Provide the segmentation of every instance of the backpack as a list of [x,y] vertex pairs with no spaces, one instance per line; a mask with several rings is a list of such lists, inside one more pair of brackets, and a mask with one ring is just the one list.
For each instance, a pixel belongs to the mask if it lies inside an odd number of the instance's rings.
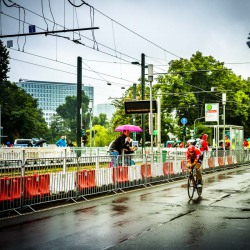
[[203,146],[202,145],[203,140],[198,138],[198,140],[197,138],[194,146],[199,149]]

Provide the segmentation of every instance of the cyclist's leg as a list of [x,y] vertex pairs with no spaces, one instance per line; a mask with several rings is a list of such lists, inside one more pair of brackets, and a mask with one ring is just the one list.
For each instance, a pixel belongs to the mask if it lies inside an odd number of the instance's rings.
[[202,180],[201,167],[201,162],[200,161],[195,165],[196,169],[198,182],[200,184],[202,184]]

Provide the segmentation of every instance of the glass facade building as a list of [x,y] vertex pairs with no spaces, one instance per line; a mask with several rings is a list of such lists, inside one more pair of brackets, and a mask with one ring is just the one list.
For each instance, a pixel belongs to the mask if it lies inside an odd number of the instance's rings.
[[[75,83],[51,82],[39,81],[27,80],[23,80],[19,79],[21,80],[16,84],[23,89],[28,93],[38,100],[38,107],[42,110],[44,118],[49,126],[51,122],[51,118],[53,114],[56,114],[56,110],[58,106],[65,103],[66,96],[77,96],[77,84]],[[91,101],[90,102],[93,109],[94,101],[94,86],[84,86],[83,84],[82,89],[87,97],[88,96]]]
[[102,113],[107,115],[107,119],[109,120],[111,119],[113,114],[114,114],[116,110],[114,106],[112,104],[108,104],[108,103],[106,104],[97,104],[94,109],[94,116],[98,116],[97,117]]

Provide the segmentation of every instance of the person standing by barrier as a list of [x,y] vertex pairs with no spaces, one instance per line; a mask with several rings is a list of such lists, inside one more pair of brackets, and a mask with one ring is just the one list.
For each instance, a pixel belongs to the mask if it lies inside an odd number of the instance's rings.
[[199,149],[201,153],[201,160],[203,160],[204,155],[204,151],[208,152],[207,151],[209,150],[207,138],[208,138],[208,135],[206,134],[204,134],[199,141],[199,143],[198,143],[199,145],[195,144],[195,147]]
[[246,150],[248,146],[248,142],[246,138],[244,138],[243,145],[243,146]]
[[70,139],[67,143],[67,146],[70,147],[74,147],[74,145],[72,141]]
[[110,154],[110,155],[114,156],[112,158],[113,162],[113,166],[116,167],[117,165],[117,157],[120,155],[122,155],[122,151],[124,150],[128,150],[128,151],[132,150],[130,148],[129,141],[126,141],[126,138],[129,137],[130,131],[128,130],[124,130],[122,134],[117,138],[113,142],[111,145],[109,150]]
[[66,147],[67,146],[66,141],[66,137],[65,136],[61,136],[61,138],[56,142],[56,146],[61,147]]
[[129,165],[127,166],[135,165],[135,163],[132,159],[131,154],[133,154],[137,149],[137,147],[133,147],[133,140],[128,136],[127,138],[126,136],[125,142],[129,142],[129,146],[130,150],[124,149],[124,154],[126,155],[125,160],[125,164]]
[[229,150],[230,148],[230,141],[228,135],[225,135],[225,150]]

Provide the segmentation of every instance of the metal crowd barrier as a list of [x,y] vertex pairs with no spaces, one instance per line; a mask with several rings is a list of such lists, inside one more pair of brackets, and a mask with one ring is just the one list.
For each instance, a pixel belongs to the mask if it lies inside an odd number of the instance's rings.
[[[176,150],[169,151],[163,150],[159,153],[147,154],[140,154],[124,155],[116,157],[116,165],[114,165],[114,157],[109,155],[93,156],[75,156],[71,157],[67,155],[67,151],[62,150],[58,157],[31,157],[23,156],[21,160],[14,160],[4,159],[0,160],[0,212],[14,211],[20,214],[26,209],[36,210],[36,205],[39,205],[60,200],[76,202],[83,199],[87,200],[89,195],[95,195],[110,192],[123,192],[129,188],[144,186],[149,186],[155,183],[166,182],[179,178],[184,178],[187,174],[186,167],[187,163],[185,156],[186,150]],[[210,151],[204,155],[203,166],[203,173],[231,168],[246,162],[250,161],[249,150],[238,150],[236,151],[224,151],[217,155]]]

